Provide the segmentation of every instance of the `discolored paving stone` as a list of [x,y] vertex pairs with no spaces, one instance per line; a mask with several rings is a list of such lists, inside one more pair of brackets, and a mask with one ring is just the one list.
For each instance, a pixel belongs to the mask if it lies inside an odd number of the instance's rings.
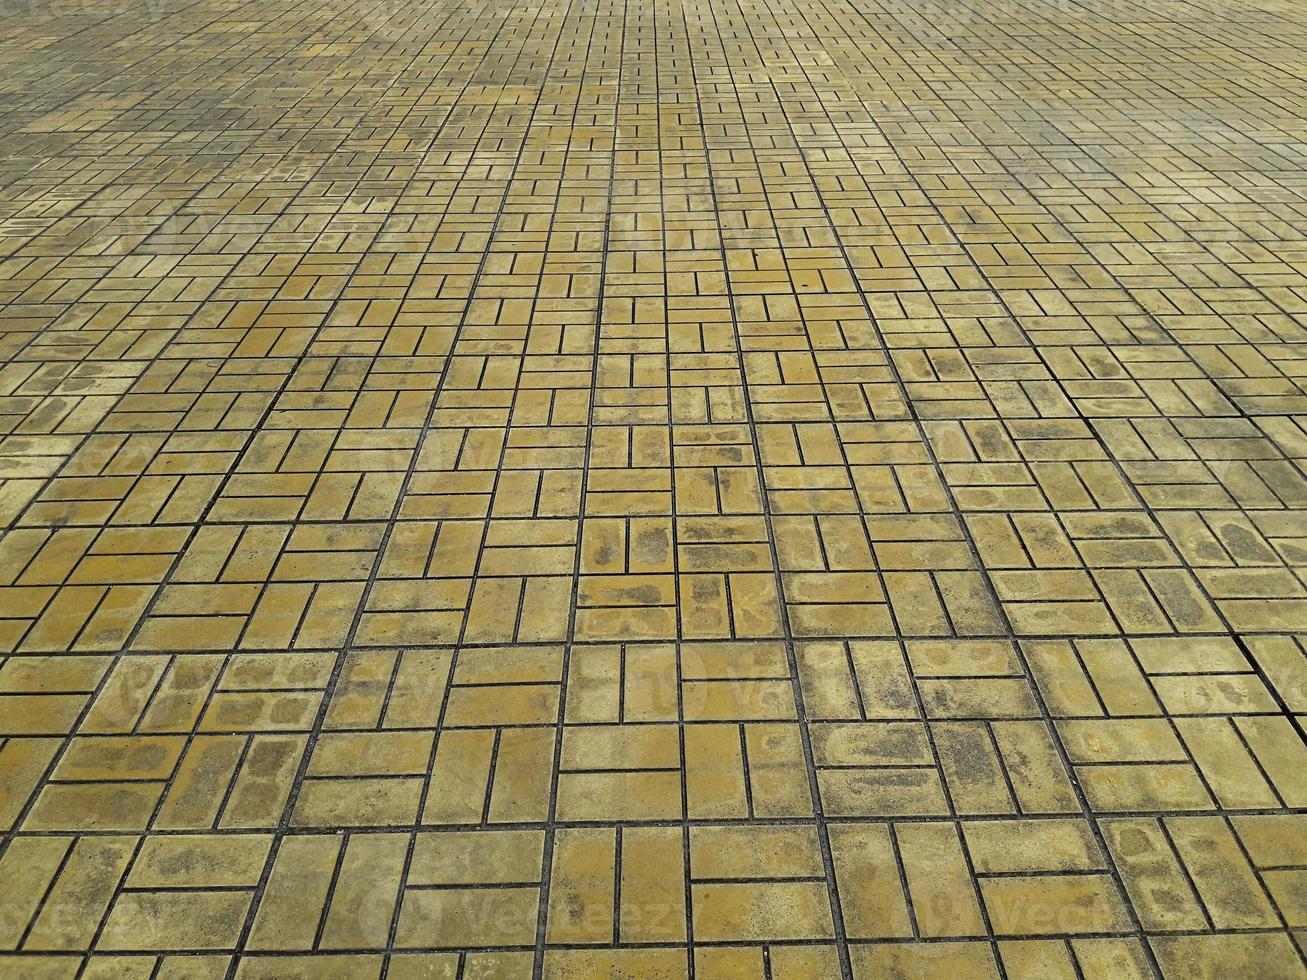
[[0,977],[761,977],[1307,977],[1307,113],[1307,12],[1292,0],[1238,4],[1023,0],[545,0],[541,3],[35,0],[0,11]]

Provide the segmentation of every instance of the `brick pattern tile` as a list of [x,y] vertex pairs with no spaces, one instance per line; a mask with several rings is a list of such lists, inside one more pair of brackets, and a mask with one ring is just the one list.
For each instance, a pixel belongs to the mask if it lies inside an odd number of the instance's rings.
[[564,0],[419,3],[415,0],[35,0],[0,12],[0,975],[28,977],[725,977],[1307,977],[1307,278],[1307,16],[1297,0],[1231,4],[1122,0]]

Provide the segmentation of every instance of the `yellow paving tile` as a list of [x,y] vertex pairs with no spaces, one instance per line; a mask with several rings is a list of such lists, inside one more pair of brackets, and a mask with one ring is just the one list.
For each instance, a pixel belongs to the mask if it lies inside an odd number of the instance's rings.
[[0,9],[0,973],[20,977],[1009,977],[1307,977],[1307,125],[1307,8],[1295,0],[1235,4],[1028,0],[498,0],[492,3],[299,0],[31,0]]

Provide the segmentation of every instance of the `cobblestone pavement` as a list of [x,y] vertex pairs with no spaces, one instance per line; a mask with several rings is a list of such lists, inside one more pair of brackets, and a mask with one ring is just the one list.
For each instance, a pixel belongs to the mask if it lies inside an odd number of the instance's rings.
[[1290,978],[1307,976],[1307,12],[1300,0],[6,0],[0,18],[0,976],[30,978],[724,977]]

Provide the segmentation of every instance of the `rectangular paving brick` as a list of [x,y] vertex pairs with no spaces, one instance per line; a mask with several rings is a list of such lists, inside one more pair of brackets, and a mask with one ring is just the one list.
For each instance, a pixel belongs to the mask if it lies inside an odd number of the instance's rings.
[[705,977],[1307,978],[1307,74],[1307,8],[1293,0],[1238,4],[966,0],[544,0],[538,3],[32,0],[0,11],[0,977]]

